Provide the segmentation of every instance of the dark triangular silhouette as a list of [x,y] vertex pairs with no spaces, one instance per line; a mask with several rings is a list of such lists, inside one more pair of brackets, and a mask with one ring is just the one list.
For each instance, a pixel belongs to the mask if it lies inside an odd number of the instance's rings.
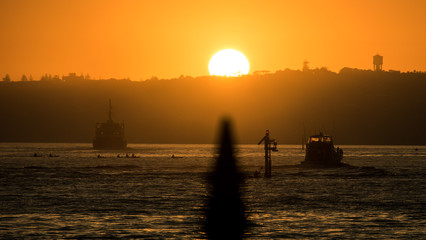
[[229,120],[224,120],[222,124],[222,131],[220,141],[219,155],[217,159],[213,172],[209,175],[209,195],[206,212],[205,227],[206,234],[209,239],[242,239],[247,226],[244,204],[242,202],[240,196],[240,183],[242,179],[237,167],[236,161],[233,155],[233,148],[231,136],[231,129]]

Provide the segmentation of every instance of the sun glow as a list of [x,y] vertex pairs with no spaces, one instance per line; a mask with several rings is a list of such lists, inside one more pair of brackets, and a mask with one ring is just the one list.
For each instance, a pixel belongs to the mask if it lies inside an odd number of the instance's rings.
[[231,49],[225,49],[216,53],[211,59],[209,63],[209,69],[210,75],[224,76],[231,77],[240,76],[244,74],[248,74],[249,70],[249,63],[247,59],[241,52]]

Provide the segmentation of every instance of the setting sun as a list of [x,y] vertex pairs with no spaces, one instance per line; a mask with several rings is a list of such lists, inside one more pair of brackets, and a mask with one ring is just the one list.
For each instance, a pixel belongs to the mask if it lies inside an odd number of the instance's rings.
[[246,57],[240,52],[236,50],[230,49],[225,49],[216,53],[211,59],[209,63],[209,71],[211,75],[223,76],[232,77],[236,76],[240,76],[244,74],[248,74],[249,70],[249,63]]

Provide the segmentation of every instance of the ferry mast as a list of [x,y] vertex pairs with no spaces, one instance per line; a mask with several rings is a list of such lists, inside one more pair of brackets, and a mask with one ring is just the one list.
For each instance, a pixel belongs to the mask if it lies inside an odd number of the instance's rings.
[[113,121],[112,120],[112,108],[111,99],[109,99],[109,122]]

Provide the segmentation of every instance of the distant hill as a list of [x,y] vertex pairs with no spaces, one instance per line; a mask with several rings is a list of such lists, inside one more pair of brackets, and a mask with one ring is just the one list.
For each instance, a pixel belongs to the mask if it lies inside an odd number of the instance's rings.
[[112,99],[113,109],[113,119],[125,123],[128,143],[215,143],[219,120],[224,116],[229,116],[233,119],[238,143],[256,143],[263,136],[266,129],[282,144],[301,144],[304,132],[308,135],[322,131],[335,136],[336,144],[426,144],[426,73],[376,72],[345,68],[338,73],[322,69],[302,71],[287,70],[269,74],[251,75],[235,78],[211,77],[183,77],[176,79],[135,82],[128,80],[69,80],[13,82],[0,82],[0,141],[5,142],[92,142],[95,123],[107,120],[108,99]]

